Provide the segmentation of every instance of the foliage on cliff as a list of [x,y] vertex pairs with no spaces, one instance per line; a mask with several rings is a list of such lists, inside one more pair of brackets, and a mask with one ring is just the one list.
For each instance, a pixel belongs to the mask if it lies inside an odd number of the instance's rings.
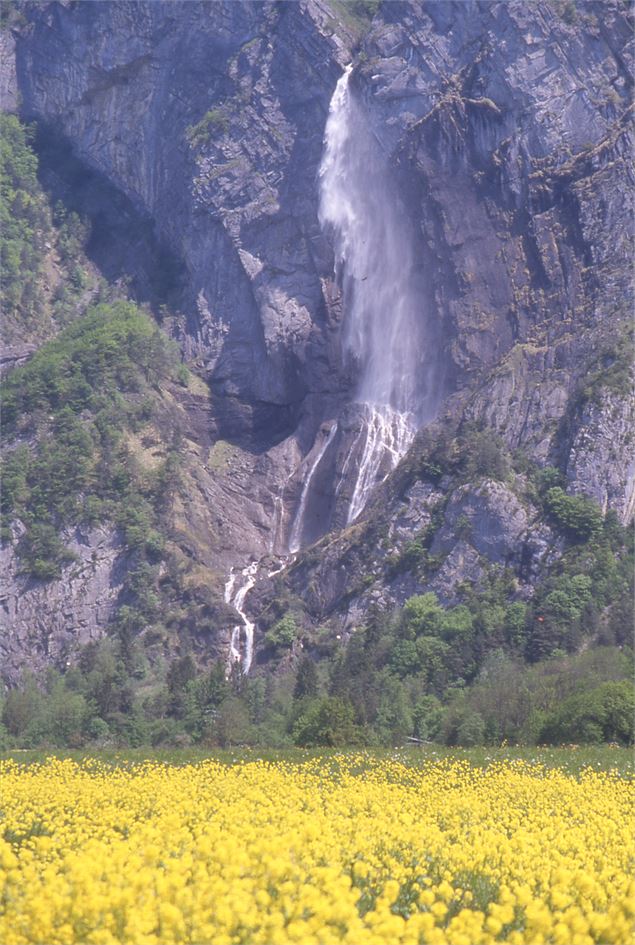
[[164,498],[165,481],[174,473],[175,459],[170,457],[163,467],[151,475],[137,468],[126,443],[126,432],[140,428],[153,417],[155,387],[175,376],[180,366],[176,352],[149,317],[128,302],[99,305],[41,348],[28,363],[12,372],[4,387],[4,435],[17,437],[4,458],[2,505],[6,536],[9,523],[18,519],[26,529],[17,546],[25,566],[33,576],[45,579],[57,577],[69,556],[59,534],[64,527],[81,522],[115,521],[122,530],[126,546],[151,560],[160,555],[161,539],[155,527],[155,504]]
[[82,252],[89,235],[88,225],[75,213],[68,211],[60,204],[54,206],[39,179],[39,162],[33,147],[36,127],[22,123],[15,115],[1,114],[0,119],[0,290],[0,304],[3,314],[0,332],[2,339],[10,344],[39,343],[83,312],[90,301],[99,291],[99,279]]
[[41,278],[46,250],[45,245],[51,230],[50,210],[37,178],[37,159],[31,147],[32,129],[23,126],[15,116],[2,114],[0,118],[0,266],[2,273],[0,284],[0,302],[6,323],[16,319],[26,324],[37,317],[38,309],[42,302]]

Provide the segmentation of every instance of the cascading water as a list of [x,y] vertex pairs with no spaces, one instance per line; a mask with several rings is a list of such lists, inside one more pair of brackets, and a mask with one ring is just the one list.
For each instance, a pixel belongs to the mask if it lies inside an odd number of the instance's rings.
[[367,415],[360,433],[364,440],[358,467],[357,477],[348,512],[347,523],[352,522],[362,511],[373,487],[381,475],[381,467],[388,463],[389,470],[395,467],[407,450],[415,433],[409,414],[401,413],[386,405],[380,408],[367,405]]
[[309,467],[305,475],[298,508],[293,524],[289,541],[289,552],[293,554],[301,548],[302,534],[307,500],[312,480],[318,467],[334,437],[337,431],[337,422],[334,422],[317,453],[314,460]]
[[356,478],[348,514],[349,523],[360,514],[378,480],[385,477],[406,452],[426,411],[425,373],[422,369],[423,343],[419,279],[414,258],[414,237],[408,217],[393,185],[391,175],[381,147],[372,134],[365,113],[350,90],[350,65],[338,82],[331,101],[325,132],[325,147],[320,169],[320,223],[333,239],[337,278],[341,285],[344,313],[344,350],[355,366],[359,378],[356,399],[361,405],[362,427],[350,450],[356,454]]
[[[232,570],[229,578],[225,585],[224,598],[226,603],[230,604],[238,611],[243,623],[234,626],[231,633],[228,666],[228,671],[236,664],[240,665],[243,674],[248,674],[253,658],[255,624],[248,617],[243,609],[247,594],[255,584],[258,567],[258,562],[254,562],[239,572]],[[240,577],[241,581],[237,590],[234,589]],[[244,640],[240,639],[244,636]]]

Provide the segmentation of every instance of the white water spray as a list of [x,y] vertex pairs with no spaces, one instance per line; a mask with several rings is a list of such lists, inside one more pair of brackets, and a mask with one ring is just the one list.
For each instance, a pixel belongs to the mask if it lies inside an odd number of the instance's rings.
[[[248,673],[253,660],[254,639],[255,623],[250,621],[243,608],[247,594],[254,587],[259,562],[254,562],[239,572],[232,570],[229,578],[225,585],[224,598],[226,603],[230,604],[238,611],[243,623],[234,626],[231,633],[228,666],[229,671],[233,665],[239,664],[244,674]],[[237,592],[234,589],[239,578],[241,579]],[[240,639],[244,636],[244,640]]]
[[367,414],[358,438],[365,438],[359,461],[357,477],[348,512],[347,523],[351,523],[361,513],[372,490],[379,478],[383,478],[394,468],[405,453],[412,440],[413,428],[408,415],[394,410],[389,406],[385,406],[380,409],[367,405]]
[[325,132],[325,147],[320,169],[320,222],[333,238],[337,277],[341,285],[344,310],[344,348],[360,374],[356,400],[363,405],[362,428],[351,449],[359,456],[348,518],[350,523],[362,511],[375,484],[396,466],[409,447],[426,404],[422,360],[423,345],[420,300],[413,247],[414,237],[407,215],[392,184],[390,171],[380,146],[371,131],[365,113],[351,92],[349,81],[352,67],[348,67],[338,82],[331,101]]
[[301,546],[303,525],[307,501],[312,480],[330,444],[334,438],[337,431],[337,421],[331,427],[319,450],[314,460],[308,469],[305,476],[299,504],[292,528],[289,543],[289,552],[293,554],[297,552]]

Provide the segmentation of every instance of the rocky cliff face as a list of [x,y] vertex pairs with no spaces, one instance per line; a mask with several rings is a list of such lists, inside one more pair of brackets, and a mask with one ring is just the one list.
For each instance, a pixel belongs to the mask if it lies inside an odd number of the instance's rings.
[[[341,421],[332,454],[311,479],[303,544],[335,529],[273,580],[268,558],[246,606],[253,616],[272,611],[272,600],[292,594],[303,598],[307,620],[333,618],[346,629],[360,620],[372,600],[397,601],[428,587],[450,602],[462,581],[477,581],[491,563],[512,568],[518,576],[518,594],[529,595],[541,568],[558,554],[558,541],[540,517],[518,467],[502,481],[478,473],[469,481],[425,473],[436,440],[467,426],[493,431],[508,457],[561,468],[571,492],[587,493],[626,522],[633,515],[635,463],[628,364],[620,344],[630,316],[631,186],[631,25],[622,3],[384,3],[370,21],[329,0],[300,0],[296,3],[234,3],[126,2],[25,4],[22,23],[11,34],[22,113],[71,147],[75,159],[115,187],[181,272],[171,294],[173,334],[209,383],[213,398],[205,423],[222,463],[202,459],[201,473],[214,493],[215,541],[203,540],[220,594],[230,568],[286,550],[306,479],[336,417]],[[352,90],[362,103],[411,219],[421,272],[421,316],[430,325],[442,401],[436,426],[417,439],[406,461],[381,487],[359,521],[346,529],[336,496],[347,493],[345,444],[354,436],[355,418],[346,414],[354,380],[343,364],[341,346],[342,305],[330,245],[319,227],[317,175],[329,102],[344,65],[353,61]],[[425,530],[435,569],[394,572],[394,559]],[[126,264],[143,270],[148,253],[132,246]],[[184,528],[207,530],[206,517],[189,520],[185,499]],[[12,72],[2,84],[9,107],[16,98]],[[70,582],[44,593],[77,597]],[[71,602],[65,631],[77,617]],[[109,550],[114,585],[118,564]]]
[[34,13],[29,33],[19,42],[18,67],[24,114],[47,122],[72,144],[75,154],[109,179],[154,223],[157,234],[185,264],[188,278],[180,302],[185,314],[184,347],[189,355],[200,355],[218,398],[219,431],[264,448],[296,430],[306,397],[325,387],[331,326],[320,278],[320,235],[316,220],[316,176],[325,118],[332,89],[347,52],[343,41],[325,31],[328,9],[316,2],[296,4],[237,3],[103,3],[97,7],[51,4]]

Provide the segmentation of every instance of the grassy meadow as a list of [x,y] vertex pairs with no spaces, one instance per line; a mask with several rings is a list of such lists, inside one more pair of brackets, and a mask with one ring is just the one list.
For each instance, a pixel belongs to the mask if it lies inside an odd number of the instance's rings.
[[[447,747],[442,745],[407,745],[392,749],[375,749],[363,752],[355,751],[355,757],[365,759],[370,763],[386,760],[397,760],[405,766],[418,766],[427,762],[446,760],[465,761],[477,767],[486,767],[495,762],[518,761],[560,769],[571,774],[577,774],[586,768],[605,771],[614,771],[625,777],[635,777],[635,752],[633,748],[610,744],[557,747],[547,746],[480,746],[468,748]],[[45,762],[48,758],[69,759],[79,763],[88,758],[95,758],[109,765],[116,766],[153,762],[169,765],[190,765],[212,759],[224,764],[239,764],[261,760],[266,762],[300,764],[310,760],[323,759],[326,764],[333,757],[342,755],[342,750],[334,748],[300,748],[268,749],[241,747],[211,750],[203,747],[162,748],[145,747],[108,748],[95,752],[78,749],[25,749],[0,752],[0,760],[12,760],[22,765]]]

